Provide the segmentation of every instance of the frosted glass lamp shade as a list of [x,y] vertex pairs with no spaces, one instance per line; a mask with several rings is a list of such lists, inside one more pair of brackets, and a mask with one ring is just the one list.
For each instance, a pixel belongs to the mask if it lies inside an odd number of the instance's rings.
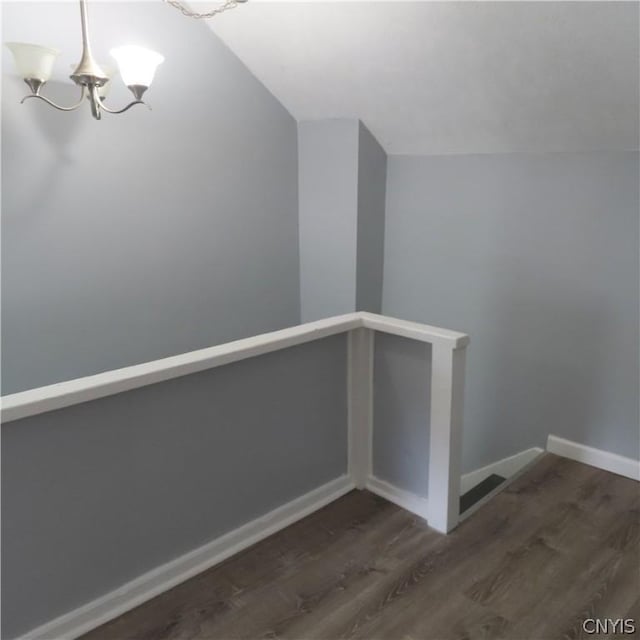
[[31,79],[38,80],[44,83],[50,79],[55,61],[60,52],[55,49],[38,45],[26,43],[11,42],[6,44],[13,54],[17,70],[24,79]]
[[158,53],[141,47],[133,46],[124,46],[111,50],[110,54],[117,62],[121,76],[125,85],[130,86],[136,86],[149,87],[154,77],[157,66],[164,61],[164,57]]

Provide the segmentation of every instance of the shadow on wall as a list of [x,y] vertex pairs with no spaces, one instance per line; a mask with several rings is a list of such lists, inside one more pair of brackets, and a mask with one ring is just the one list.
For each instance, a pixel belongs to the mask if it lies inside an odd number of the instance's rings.
[[[73,147],[75,140],[79,139],[87,119],[80,116],[90,107],[88,103],[79,107],[78,111],[67,113],[59,111],[37,99],[30,99],[21,104],[21,100],[30,93],[28,87],[16,77],[4,77],[2,90],[6,92],[5,113],[6,122],[3,132],[4,144],[13,149],[18,149],[24,140],[24,132],[19,125],[23,125],[25,120],[32,129],[30,135],[36,136],[46,143],[47,148],[58,162],[68,164],[74,161]],[[70,82],[66,83],[50,80],[41,91],[43,95],[62,106],[69,106],[78,102],[80,90]],[[17,122],[17,109],[23,110],[21,117],[22,123]],[[52,172],[48,172],[47,178],[49,178]]]
[[[74,168],[77,158],[73,148],[84,132],[87,121],[76,112],[64,113],[36,99],[31,99],[20,105],[22,98],[30,93],[28,87],[16,77],[4,76],[2,89],[5,94],[2,131],[3,145],[13,150],[12,162],[29,164],[31,168],[29,183],[20,190],[20,206],[2,207],[2,225],[7,230],[19,219],[21,225],[29,224],[46,215],[46,203],[59,180],[62,172]],[[49,81],[42,92],[50,99],[61,105],[73,105],[79,97],[74,87],[61,82]],[[38,158],[31,157],[31,144],[25,144],[25,134],[31,139],[37,138],[46,152],[46,162],[38,151]],[[25,124],[29,129],[25,132]]]
[[430,416],[431,345],[420,343],[404,338],[377,333],[375,339],[374,374],[374,387],[373,472],[375,476],[396,486],[424,497],[428,495]]
[[511,269],[509,276],[510,286],[506,286],[503,278],[493,297],[493,323],[490,335],[475,335],[470,359],[476,347],[482,350],[484,369],[473,382],[486,400],[481,424],[477,423],[478,416],[466,415],[465,447],[482,446],[478,438],[484,442],[501,441],[505,451],[522,449],[523,437],[530,436],[530,445],[545,447],[547,433],[569,433],[577,442],[592,442],[606,419],[599,410],[603,405],[604,369],[607,353],[607,333],[614,329],[612,316],[604,300],[584,295],[563,283],[561,277],[549,280],[534,270],[517,267]]
[[544,447],[549,433],[621,455],[637,456],[638,443],[638,155],[634,153],[592,152],[584,153],[485,155],[458,157],[390,157],[387,190],[384,298],[383,313],[465,331],[472,337],[467,356],[463,453],[463,472],[468,472],[534,446]]
[[[91,34],[96,55],[105,57],[111,47],[129,41],[163,52],[166,58],[148,95],[153,111],[140,107],[95,122],[87,105],[65,114],[37,101],[18,102],[28,89],[15,75],[10,58],[3,59],[2,126],[3,130],[2,325],[2,392],[6,394],[136,364],[300,323],[297,190],[297,122],[203,23],[186,19],[171,7],[155,2],[91,3],[90,22],[101,27]],[[57,82],[47,83],[46,94],[65,104],[73,104],[77,89],[67,77],[77,55],[79,13],[76,5],[63,2],[2,4],[3,39],[43,42],[63,50],[56,66]],[[107,100],[115,107],[129,102],[131,95],[118,77]],[[196,99],[190,100],[195,85],[201,88]]]

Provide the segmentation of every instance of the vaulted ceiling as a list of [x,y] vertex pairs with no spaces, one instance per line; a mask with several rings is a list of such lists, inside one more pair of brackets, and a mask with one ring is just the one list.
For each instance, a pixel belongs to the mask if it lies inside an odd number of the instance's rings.
[[269,2],[252,0],[210,22],[213,30],[298,120],[334,117],[360,117],[389,152],[416,154],[568,151],[638,149],[638,77],[639,73],[638,2]]

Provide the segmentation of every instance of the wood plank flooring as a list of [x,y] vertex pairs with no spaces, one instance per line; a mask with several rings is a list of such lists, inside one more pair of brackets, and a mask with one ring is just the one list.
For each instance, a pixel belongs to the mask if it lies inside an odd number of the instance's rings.
[[[355,491],[314,514],[84,636],[83,640],[319,639],[358,638],[369,640],[551,640],[612,637],[640,638],[640,485],[636,482],[562,458],[547,454],[531,469],[466,520],[449,537],[437,533],[409,513],[369,493]],[[587,635],[582,628],[583,618],[635,618],[638,631],[632,636]]]

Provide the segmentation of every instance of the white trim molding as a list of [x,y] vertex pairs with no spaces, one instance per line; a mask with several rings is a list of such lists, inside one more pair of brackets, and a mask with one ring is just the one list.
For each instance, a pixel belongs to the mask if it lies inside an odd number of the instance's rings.
[[426,521],[428,518],[428,499],[411,492],[401,489],[389,483],[374,476],[370,476],[367,481],[366,488],[371,492],[383,498],[420,517]]
[[349,476],[343,475],[208,543],[144,574],[108,593],[23,635],[18,640],[72,640],[132,609],[141,604],[223,561],[233,555],[320,509],[355,488]]
[[547,442],[547,451],[555,454],[629,478],[640,482],[640,461],[571,441],[549,434]]
[[443,533],[449,532],[458,524],[462,443],[464,378],[466,351],[464,347],[452,349],[439,344],[433,344],[432,351],[428,483],[429,507],[428,521],[430,526]]
[[[497,461],[491,464],[463,475],[460,479],[459,496],[465,493],[491,475],[496,474],[505,477],[506,482],[499,486],[459,517],[460,519],[465,518],[495,495],[501,491],[514,479],[524,471],[545,452],[542,448],[534,447]],[[430,527],[435,528],[429,520],[429,495],[424,497],[406,489],[402,489],[388,482],[377,477],[371,472],[367,480],[365,488],[410,512],[424,519]],[[459,497],[455,507],[459,512]]]
[[100,398],[239,361],[337,334],[361,328],[380,331],[452,349],[464,348],[470,338],[465,334],[418,323],[406,321],[366,312],[357,312],[316,321],[158,360],[12,394],[1,398],[1,418],[4,423]]
[[356,314],[348,314],[226,343],[149,362],[25,391],[2,397],[1,417],[3,423],[108,396],[228,364],[337,334],[361,326],[361,321]]
[[460,495],[464,494],[468,491],[493,474],[499,475],[507,479],[514,475],[529,464],[544,452],[543,448],[533,447],[508,457],[501,459],[486,466],[463,475],[461,479],[460,488]]
[[[3,397],[1,412],[3,423],[10,422],[243,360],[338,334],[347,333],[348,461],[347,474],[205,545],[143,575],[111,592],[28,633],[24,638],[34,640],[75,638],[212,566],[329,503],[354,488],[367,488],[427,520],[430,526],[445,534],[459,522],[459,490],[465,350],[469,337],[462,333],[364,312],[357,312],[317,321],[192,352],[10,395]],[[430,500],[397,488],[372,476],[374,331],[380,331],[432,345],[430,448],[428,455]]]
[[458,349],[467,346],[469,342],[469,335],[459,332],[423,324],[366,312],[357,312],[356,315],[360,318],[363,327],[369,329],[432,344],[445,346],[451,349]]
[[349,473],[358,487],[364,487],[371,472],[372,441],[374,332],[379,331],[431,344],[432,354],[430,426],[429,481],[432,492],[429,523],[436,530],[446,533],[456,526],[458,519],[465,355],[469,337],[463,333],[366,312],[354,312],[158,360],[26,391],[2,397],[1,417],[3,423],[17,420],[228,364],[345,332],[349,333],[348,352],[348,443]]

